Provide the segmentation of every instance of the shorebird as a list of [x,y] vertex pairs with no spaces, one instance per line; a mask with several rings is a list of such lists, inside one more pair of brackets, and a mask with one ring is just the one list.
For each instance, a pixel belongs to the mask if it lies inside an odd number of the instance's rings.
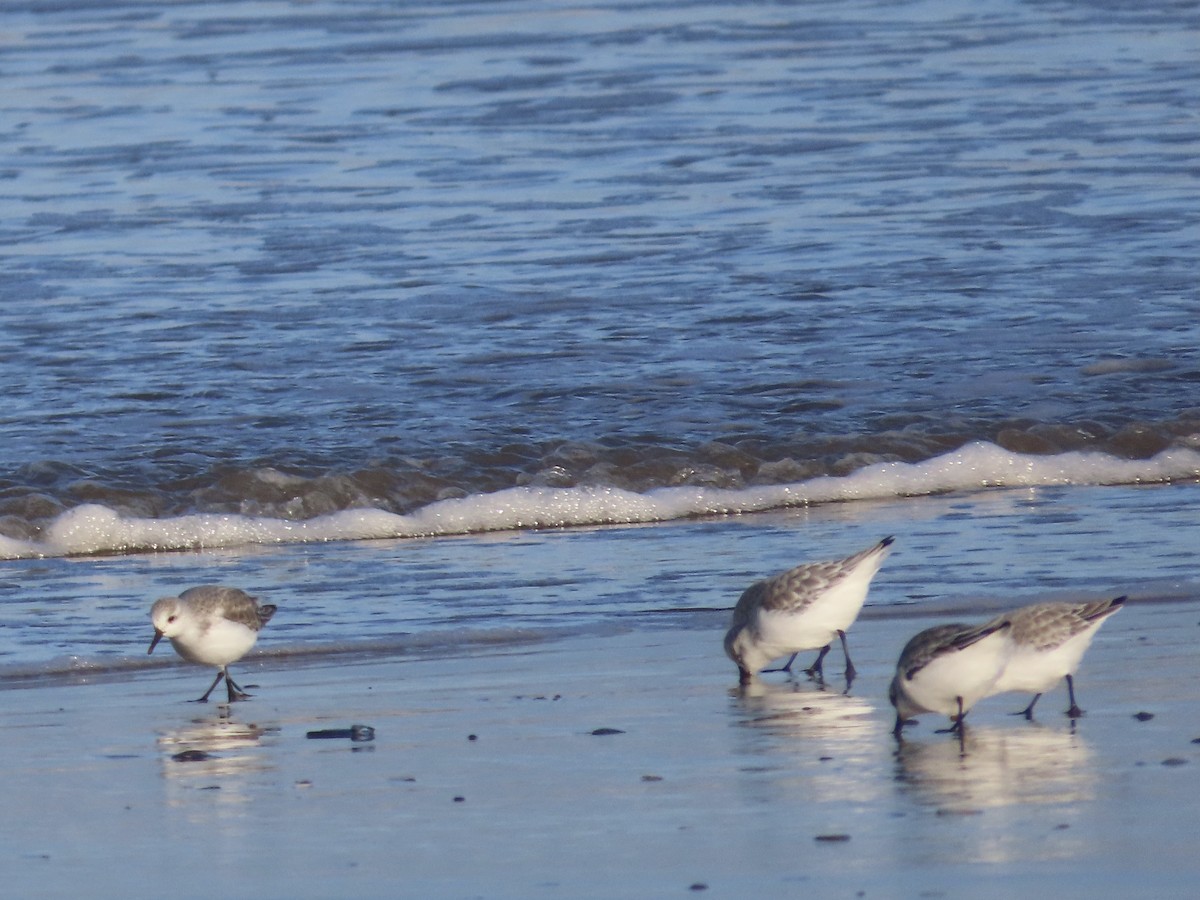
[[1013,648],[1006,635],[1011,627],[1007,620],[994,621],[981,626],[973,626],[956,623],[932,627],[917,634],[903,647],[889,691],[889,698],[897,713],[893,734],[898,738],[906,721],[919,714],[929,712],[946,714],[952,721],[952,726],[944,731],[962,733],[964,717],[973,705],[987,695],[1002,673]]
[[791,666],[799,652],[819,648],[818,656],[806,673],[817,678],[823,677],[823,662],[835,636],[840,639],[846,662],[845,676],[849,684],[857,674],[848,653],[845,632],[856,619],[866,598],[871,580],[879,569],[895,538],[889,536],[870,548],[842,560],[804,564],[753,584],[743,592],[733,611],[731,623],[724,640],[725,651],[738,667],[741,685],[749,684],[768,662],[790,653],[792,658],[779,670],[791,672]]
[[1065,714],[1072,718],[1082,716],[1083,712],[1076,703],[1073,677],[1095,634],[1107,618],[1119,610],[1127,598],[1122,596],[1114,599],[1084,603],[1048,602],[1030,605],[1000,616],[996,621],[1005,620],[1011,623],[1008,634],[1012,647],[1012,654],[1002,674],[989,691],[988,696],[1014,691],[1034,692],[1034,697],[1026,708],[1016,713],[1032,720],[1034,707],[1041,695],[1065,677],[1068,689],[1070,705]]
[[275,605],[259,605],[256,599],[239,589],[214,585],[205,585],[188,589],[178,596],[161,598],[153,604],[150,614],[155,633],[147,652],[151,654],[162,637],[168,638],[177,654],[189,662],[217,667],[218,673],[209,688],[197,702],[205,702],[222,679],[226,679],[229,703],[249,697],[228,675],[228,665],[242,658],[255,644],[260,630],[277,610]]

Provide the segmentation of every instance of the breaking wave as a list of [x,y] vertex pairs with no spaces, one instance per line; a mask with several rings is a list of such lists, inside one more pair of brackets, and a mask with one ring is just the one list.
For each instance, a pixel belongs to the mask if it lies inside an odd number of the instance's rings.
[[690,517],[739,514],[822,503],[858,501],[1010,487],[1163,483],[1200,478],[1200,452],[1183,446],[1165,450],[1147,459],[1125,459],[1098,452],[1069,452],[1046,456],[1016,452],[978,441],[923,462],[877,462],[843,476],[827,475],[789,483],[728,488],[689,485],[655,488],[642,493],[614,486],[523,486],[436,501],[405,514],[368,507],[345,509],[301,520],[228,513],[196,513],[162,517],[134,516],[99,503],[86,503],[60,513],[32,540],[0,536],[0,558],[17,558],[213,548],[253,544],[339,541],[440,536],[496,531],[658,522]]

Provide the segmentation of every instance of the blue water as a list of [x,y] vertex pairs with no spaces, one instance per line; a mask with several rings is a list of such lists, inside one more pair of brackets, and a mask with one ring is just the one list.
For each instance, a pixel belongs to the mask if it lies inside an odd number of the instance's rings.
[[[0,536],[10,557],[193,547],[301,540],[435,533],[439,528],[353,517],[359,510],[442,521],[448,501],[474,504],[459,531],[670,518],[713,512],[1025,483],[996,473],[1049,463],[1056,473],[1031,484],[1159,481],[1187,488],[1200,476],[1200,331],[1198,327],[1200,7],[1056,2],[555,3],[98,3],[6,4],[0,12],[0,263],[0,384]],[[881,488],[874,466],[932,464],[902,486]],[[950,479],[980,445],[1017,455]],[[1073,452],[1146,465],[1097,477]],[[643,505],[638,498],[681,487],[727,494]],[[813,490],[813,483],[858,476],[874,489]],[[788,488],[790,499],[756,500],[761,488]],[[854,550],[833,536],[811,553]],[[594,513],[594,492],[617,498]]]

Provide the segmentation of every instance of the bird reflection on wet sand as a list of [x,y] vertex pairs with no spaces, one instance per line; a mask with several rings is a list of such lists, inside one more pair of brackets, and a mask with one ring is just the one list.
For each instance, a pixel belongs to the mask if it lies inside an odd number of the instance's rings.
[[254,776],[275,768],[271,755],[265,751],[279,732],[279,727],[242,723],[231,720],[226,713],[193,719],[189,724],[161,733],[156,741],[160,751],[163,775],[168,788],[169,800],[173,805],[183,805],[197,790],[219,794],[219,802],[224,804],[245,802]]
[[1093,799],[1096,773],[1090,762],[1091,752],[1082,738],[1071,729],[967,727],[958,741],[932,740],[926,741],[902,740],[896,752],[895,780],[900,789],[920,804],[948,813],[972,813],[988,808],[1028,804],[1052,804],[1075,803]]
[[877,708],[869,701],[811,684],[790,682],[781,684],[756,683],[731,691],[733,723],[738,730],[740,750],[747,757],[741,771],[766,773],[771,777],[762,786],[767,795],[777,791],[781,783],[790,782],[811,801],[824,800],[841,804],[851,801],[870,803],[882,786],[878,780],[861,778],[862,770],[877,770],[886,763],[884,732],[879,721]]
[[793,682],[769,685],[760,682],[740,687],[732,692],[744,715],[741,724],[757,727],[776,735],[814,740],[858,741],[876,731],[876,724],[871,721],[875,707],[866,700],[835,690]]

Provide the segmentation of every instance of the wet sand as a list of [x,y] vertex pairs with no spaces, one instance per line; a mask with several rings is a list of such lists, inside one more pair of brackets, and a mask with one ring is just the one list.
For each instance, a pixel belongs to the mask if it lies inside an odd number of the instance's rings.
[[[927,716],[897,745],[884,691],[903,640],[933,620],[914,617],[864,619],[850,633],[859,678],[842,694],[840,652],[830,653],[828,686],[768,674],[762,688],[743,697],[720,647],[723,616],[710,629],[629,631],[478,652],[464,658],[414,657],[307,666],[261,659],[234,671],[243,685],[258,684],[254,699],[231,707],[184,702],[205,689],[208,672],[183,665],[80,686],[32,684],[4,691],[2,868],[9,896],[325,897],[355,893],[421,897],[526,897],[789,896],[819,891],[822,897],[1193,897],[1200,867],[1195,841],[1200,822],[1200,684],[1196,680],[1200,602],[1133,603],[1102,628],[1076,682],[1085,717],[1072,727],[1062,687],[1042,698],[1034,724],[1007,714],[1028,702],[1019,694],[992,698],[973,710],[965,744],[934,731],[945,722]],[[308,732],[371,725],[375,740],[313,739]]]

